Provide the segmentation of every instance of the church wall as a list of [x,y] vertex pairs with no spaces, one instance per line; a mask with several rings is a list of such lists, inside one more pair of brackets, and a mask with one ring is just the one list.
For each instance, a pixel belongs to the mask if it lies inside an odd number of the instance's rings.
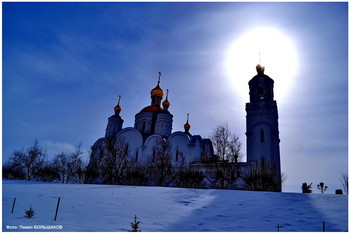
[[142,150],[143,141],[142,136],[139,131],[133,128],[129,127],[124,129],[117,134],[117,137],[119,137],[124,140],[126,144],[128,144],[128,156],[136,160],[136,156],[137,157],[137,161],[143,161]]
[[163,113],[158,113],[157,117],[157,121],[155,127],[155,133],[164,136],[168,137],[167,136],[171,135],[172,127],[172,122],[173,122],[172,118],[173,116],[169,113],[165,112]]
[[143,162],[147,162],[147,160],[151,159],[153,156],[155,147],[161,142],[163,138],[159,135],[158,134],[154,134],[154,135],[149,136],[146,140],[144,144],[143,153]]
[[138,113],[135,117],[135,123],[134,127],[142,133],[149,134],[151,134],[151,128],[152,122],[153,112],[140,112],[142,113]]
[[199,138],[195,138],[195,142],[191,142],[191,137],[188,135],[182,132],[175,132],[168,138],[168,142],[171,144],[172,148],[173,156],[174,154],[176,159],[176,156],[177,152],[181,153],[185,156],[185,160],[187,164],[200,159],[202,148]]

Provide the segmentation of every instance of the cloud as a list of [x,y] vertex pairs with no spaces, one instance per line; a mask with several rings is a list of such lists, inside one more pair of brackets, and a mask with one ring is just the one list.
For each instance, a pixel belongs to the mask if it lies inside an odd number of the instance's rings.
[[[53,159],[54,156],[60,154],[60,153],[64,153],[69,154],[74,152],[78,146],[73,146],[72,144],[65,142],[58,142],[47,140],[42,140],[44,141],[39,141],[39,145],[41,145],[44,149],[45,150],[49,160]],[[82,152],[82,157],[86,162],[88,158],[88,149],[83,149],[85,148],[80,147],[80,149]]]

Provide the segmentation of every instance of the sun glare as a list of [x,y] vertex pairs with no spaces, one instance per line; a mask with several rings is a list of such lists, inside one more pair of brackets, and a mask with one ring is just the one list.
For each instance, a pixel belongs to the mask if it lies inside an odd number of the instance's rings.
[[228,75],[230,80],[238,95],[242,97],[246,100],[249,99],[249,94],[248,82],[256,73],[255,67],[259,63],[265,67],[265,74],[269,76],[275,81],[274,86],[275,100],[282,100],[290,91],[293,87],[293,80],[296,75],[298,67],[297,55],[295,47],[291,39],[276,29],[272,28],[261,27],[248,31],[234,41],[228,50],[226,64]]

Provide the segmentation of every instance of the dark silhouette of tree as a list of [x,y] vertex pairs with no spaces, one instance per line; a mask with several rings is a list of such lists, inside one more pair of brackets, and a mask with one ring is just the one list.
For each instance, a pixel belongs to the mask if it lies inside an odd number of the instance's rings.
[[227,160],[229,162],[233,162],[241,160],[242,156],[241,149],[242,144],[238,136],[234,134],[232,134],[228,127],[228,123],[226,123],[216,127],[210,137],[211,140],[214,148],[215,154],[217,155],[218,159],[219,160],[223,161]]
[[20,149],[22,150],[15,150],[10,158],[8,162],[5,163],[5,168],[6,176],[13,179],[22,179],[31,180],[36,178],[38,173],[41,168],[45,163],[46,158],[45,151],[41,148],[36,140],[35,140],[33,145],[26,150]]
[[61,183],[83,183],[85,174],[86,166],[84,162],[81,157],[82,157],[81,145],[79,145],[75,147],[74,152],[70,153],[71,154],[63,153],[56,155],[53,161],[53,165],[57,172],[59,179]]
[[301,189],[302,187],[302,193],[312,193],[312,183],[309,184],[309,185],[305,182],[304,184],[303,182]]
[[102,177],[103,184],[121,184],[125,176],[128,165],[128,146],[123,138],[119,137],[119,138],[108,139],[106,142],[106,147],[99,152],[103,154],[101,157],[101,168],[100,172]]
[[151,182],[158,186],[168,186],[176,180],[177,174],[181,171],[184,166],[185,162],[183,155],[179,153],[177,163],[173,159],[171,151],[171,145],[164,139],[157,140],[153,150],[153,155],[149,155],[146,164],[147,169],[147,173],[149,176]]
[[244,179],[249,190],[256,191],[271,191],[280,192],[280,186],[282,178],[280,178],[279,172],[276,167],[272,164],[263,160],[262,161],[254,163],[250,163],[248,171],[243,175],[243,179]]
[[59,175],[54,165],[53,166],[53,162],[47,161],[45,161],[41,167],[38,170],[36,174],[36,179],[40,181],[47,182],[59,181]]
[[32,179],[34,174],[43,166],[45,159],[45,154],[44,150],[40,147],[36,139],[33,145],[34,146],[29,147],[26,154],[24,154],[23,163],[27,181]]
[[228,189],[231,188],[234,183],[241,175],[240,164],[237,162],[240,161],[242,157],[241,148],[242,143],[236,135],[231,133],[228,127],[228,123],[226,123],[216,127],[210,137],[213,145],[216,156],[211,158],[206,164],[205,169],[205,178],[211,183],[214,188]]
[[241,176],[241,172],[239,163],[231,163],[227,161],[229,160],[222,160],[214,159],[214,160],[206,165],[205,174],[205,178],[211,183],[213,188],[228,189],[230,189],[236,180]]
[[205,184],[204,179],[204,174],[203,172],[199,170],[195,170],[195,169],[188,166],[187,166],[178,172],[178,175],[176,179],[176,185],[180,187],[189,188],[204,188]]
[[23,216],[29,219],[32,218],[35,214],[35,213],[34,209],[30,206],[31,207],[27,210],[25,210],[25,216]]
[[141,230],[139,226],[139,224],[142,222],[138,221],[137,222],[137,217],[135,214],[134,218],[134,222],[132,222],[130,223],[131,227],[131,231],[130,229],[129,232],[141,232]]
[[147,173],[147,170],[145,165],[140,163],[134,162],[132,165],[128,166],[125,177],[124,178],[124,183],[127,185],[133,185],[140,186],[144,186],[149,184],[149,177]]
[[18,158],[15,154],[16,153],[15,151],[13,155],[3,166],[3,178],[6,179],[16,179],[21,180],[25,179],[25,175],[22,164],[22,160]]
[[62,183],[68,183],[69,180],[68,157],[65,153],[61,152],[63,153],[56,155],[53,161],[54,168],[55,168],[59,177],[59,181]]

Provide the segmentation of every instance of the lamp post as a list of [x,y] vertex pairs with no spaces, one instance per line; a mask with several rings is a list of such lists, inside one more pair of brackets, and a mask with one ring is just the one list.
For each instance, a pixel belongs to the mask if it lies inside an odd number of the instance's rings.
[[327,189],[328,187],[329,186],[325,186],[323,182],[321,182],[321,183],[317,185],[317,187],[320,191],[321,190],[322,195]]

